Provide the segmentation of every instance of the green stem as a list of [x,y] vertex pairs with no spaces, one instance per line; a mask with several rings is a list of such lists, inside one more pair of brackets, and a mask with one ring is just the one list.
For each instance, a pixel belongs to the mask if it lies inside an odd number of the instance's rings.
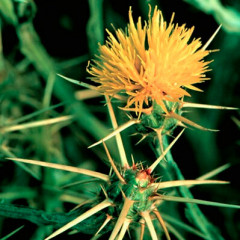
[[[197,204],[194,204],[186,203],[188,214],[192,223],[206,236],[206,239],[213,240],[223,240],[223,238],[220,234],[218,229],[209,222],[200,209]],[[169,173],[169,177],[172,179],[176,178],[180,180],[184,180],[184,177],[181,172],[177,164],[174,160],[170,151],[166,154],[167,163],[161,162],[161,166],[165,171],[165,172]],[[188,188],[184,186],[180,186],[179,190],[182,196],[188,198],[192,199],[194,198],[192,194]],[[163,136],[163,144],[165,149],[168,145],[168,140],[166,136]],[[156,151],[157,149],[157,153],[160,157],[161,151],[160,146],[157,146]]]
[[[91,206],[84,206],[74,211],[67,213],[50,213],[40,210],[30,208],[23,206],[18,206],[11,204],[6,204],[0,203],[0,216],[17,219],[24,219],[29,221],[38,225],[50,225],[58,228],[70,222],[79,216],[87,210]],[[90,217],[74,227],[76,229],[80,232],[86,234],[91,234],[89,235],[95,234],[101,225],[105,218],[105,214],[96,214]],[[111,230],[113,226],[109,225],[109,227],[105,227],[102,231],[105,233]]]

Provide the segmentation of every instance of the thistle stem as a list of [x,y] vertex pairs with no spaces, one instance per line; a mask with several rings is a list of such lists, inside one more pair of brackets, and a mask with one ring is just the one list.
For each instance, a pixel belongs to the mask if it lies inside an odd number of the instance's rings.
[[[210,239],[223,240],[223,239],[219,232],[217,228],[212,225],[207,219],[196,204],[185,203],[189,211],[189,215],[191,218],[193,224],[205,235],[207,239]],[[171,151],[167,151],[169,152],[166,155],[167,161],[167,165],[162,164],[162,166],[165,170],[165,171],[169,173],[171,178],[174,179],[176,178],[180,180],[184,180],[184,178],[182,174],[180,169],[178,167],[172,156]],[[188,198],[192,199],[194,198],[192,194],[189,189],[185,186],[181,186],[180,185],[179,190],[182,196]],[[163,136],[163,144],[165,148],[168,146],[168,140],[166,136]],[[158,145],[157,150],[159,156],[161,153],[160,147]]]

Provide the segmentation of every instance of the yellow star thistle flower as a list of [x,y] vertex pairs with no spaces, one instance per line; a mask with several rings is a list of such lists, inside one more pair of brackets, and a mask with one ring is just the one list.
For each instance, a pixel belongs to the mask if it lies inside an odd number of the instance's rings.
[[179,26],[173,23],[174,13],[169,24],[164,20],[161,11],[155,7],[152,18],[150,15],[151,10],[150,8],[148,21],[143,27],[140,16],[136,25],[136,27],[133,20],[131,7],[129,11],[129,22],[126,33],[120,29],[116,30],[116,37],[107,30],[109,35],[106,44],[99,47],[100,54],[88,70],[88,72],[92,75],[91,79],[100,84],[99,91],[106,95],[113,96],[117,94],[123,94],[127,96],[127,101],[125,109],[129,109],[133,110],[139,115],[154,102],[161,106],[166,113],[168,111],[163,101],[179,102],[182,97],[191,95],[186,91],[189,89],[200,91],[193,84],[199,83],[206,79],[204,74],[208,69],[209,61],[204,63],[203,58],[211,52],[200,48],[202,46],[200,39],[194,39],[190,41],[194,28],[187,29],[185,25]]

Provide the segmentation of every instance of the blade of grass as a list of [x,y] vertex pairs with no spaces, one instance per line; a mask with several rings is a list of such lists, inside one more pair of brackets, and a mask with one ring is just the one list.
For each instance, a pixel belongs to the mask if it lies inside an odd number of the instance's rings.
[[13,231],[4,237],[0,239],[1,240],[6,240],[13,236],[14,234],[21,230],[24,226],[22,226],[18,228]]
[[67,103],[58,103],[60,104],[53,105],[49,107],[41,109],[32,113],[25,115],[21,117],[10,122],[11,125],[13,125],[21,122],[26,121],[43,113],[47,113],[46,112],[54,109],[64,105],[65,104]]
[[196,235],[200,237],[205,238],[205,236],[199,231],[189,225],[185,224],[183,221],[179,220],[176,218],[172,217],[169,215],[161,213],[161,215],[165,220],[166,218],[166,221],[170,222],[175,225],[184,230]]
[[46,108],[50,106],[51,99],[53,90],[54,82],[55,84],[56,77],[55,73],[51,73],[48,78],[47,81],[46,86],[44,91],[43,102],[42,100],[43,104],[43,107]]
[[220,207],[224,207],[231,208],[240,209],[240,205],[228,204],[216,202],[203,200],[193,198],[189,198],[173,196],[162,195],[158,198],[167,201],[181,202],[186,203],[192,203],[204,205],[211,206]]
[[175,228],[170,224],[166,222],[167,223],[165,223],[169,231],[170,232],[177,238],[175,239],[182,240],[187,240],[180,234],[179,230],[178,232],[176,228]]
[[57,74],[58,76],[66,80],[67,80],[67,81],[80,86],[84,87],[88,89],[96,90],[98,93],[98,88],[94,86],[87,83],[85,83],[81,81],[77,80],[64,76],[60,74]]
[[58,123],[64,121],[68,121],[73,119],[73,116],[62,116],[60,117],[54,118],[43,120],[33,121],[33,122],[21,124],[7,127],[3,127],[1,130],[2,134],[3,133],[15,131],[22,130],[30,128],[39,127],[53,124]]
[[64,60],[58,63],[57,64],[57,69],[65,69],[69,68],[73,66],[75,66],[88,61],[89,57],[89,55],[87,54],[74,58],[68,59],[69,60]]
[[[27,172],[33,177],[38,180],[42,179],[41,178],[40,173],[35,170],[30,168],[21,162],[16,162],[17,165],[25,171]],[[16,158],[16,157],[13,153],[12,154],[6,146],[2,145],[1,147],[0,145],[1,152],[6,156],[10,158]]]
[[37,194],[36,190],[35,190],[28,188],[27,189],[23,188],[18,188],[16,189],[10,190],[3,192],[0,193],[0,198],[3,200],[8,200],[25,199],[32,199],[36,197],[37,195]]

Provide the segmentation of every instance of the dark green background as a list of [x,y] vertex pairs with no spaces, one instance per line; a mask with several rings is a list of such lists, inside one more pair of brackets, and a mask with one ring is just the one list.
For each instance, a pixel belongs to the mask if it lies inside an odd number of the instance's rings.
[[[191,92],[192,96],[187,101],[216,105],[240,107],[240,1],[222,1],[222,13],[212,7],[213,1],[184,1],[178,0],[140,1],[91,0],[69,1],[55,0],[49,1],[37,0],[33,6],[27,1],[13,1],[13,12],[2,7],[7,1],[0,0],[0,11],[2,46],[0,72],[0,111],[2,127],[23,116],[62,102],[62,106],[34,117],[27,121],[43,119],[71,114],[75,117],[75,121],[52,134],[52,127],[31,129],[24,131],[0,135],[1,144],[9,147],[11,154],[1,149],[0,174],[0,201],[7,203],[15,203],[49,211],[68,211],[74,205],[59,201],[59,194],[53,191],[51,184],[59,186],[72,181],[81,180],[82,176],[71,175],[67,179],[66,174],[37,168],[35,172],[41,176],[41,181],[35,179],[19,167],[4,159],[13,155],[18,157],[43,160],[84,167],[108,173],[105,163],[106,157],[101,146],[89,151],[87,146],[106,135],[111,128],[103,98],[92,99],[80,104],[74,97],[74,91],[84,89],[56,77],[52,92],[45,93],[46,85],[50,81],[48,77],[56,72],[72,78],[88,82],[86,70],[87,63],[97,52],[97,42],[103,43],[106,38],[105,27],[114,32],[112,25],[116,28],[125,28],[128,21],[128,10],[131,5],[135,21],[141,15],[143,20],[148,18],[148,4],[157,5],[162,10],[165,20],[169,21],[173,12],[175,12],[174,22],[184,24],[188,27],[195,26],[193,38],[201,38],[204,44],[220,24],[224,25],[208,49],[220,49],[210,55],[207,60],[215,59],[210,65],[212,71],[207,73],[211,80],[199,85],[203,93]],[[193,188],[192,192],[196,198],[227,203],[240,204],[239,161],[240,124],[232,119],[240,120],[239,111],[227,111],[200,109],[192,110],[185,116],[205,127],[221,130],[216,133],[187,129],[172,151],[173,156],[186,179],[193,179],[227,162],[233,166],[219,175],[218,179],[232,181],[230,186],[207,186]],[[240,214],[238,210],[221,209],[212,207],[200,207],[208,219],[218,227],[225,239],[240,239]],[[0,218],[0,238],[23,224],[26,226],[10,239],[42,239],[46,229],[36,231],[36,226],[26,221]],[[128,136],[135,131],[132,127],[124,133],[126,149],[129,158],[132,153],[138,161],[152,162],[155,158],[146,140],[138,146],[134,145],[140,138]],[[76,191],[89,196],[96,190],[93,185],[90,193],[84,188]],[[126,116],[118,111],[117,116],[120,122],[126,121]],[[48,103],[43,103],[44,94],[50,98]],[[29,35],[34,37],[37,32],[39,39],[29,39]],[[58,153],[51,153],[51,148],[58,149]],[[184,215],[183,204],[178,210]],[[115,143],[109,143],[111,151]],[[55,239],[66,239],[65,235]],[[73,236],[67,239],[77,239]]]

